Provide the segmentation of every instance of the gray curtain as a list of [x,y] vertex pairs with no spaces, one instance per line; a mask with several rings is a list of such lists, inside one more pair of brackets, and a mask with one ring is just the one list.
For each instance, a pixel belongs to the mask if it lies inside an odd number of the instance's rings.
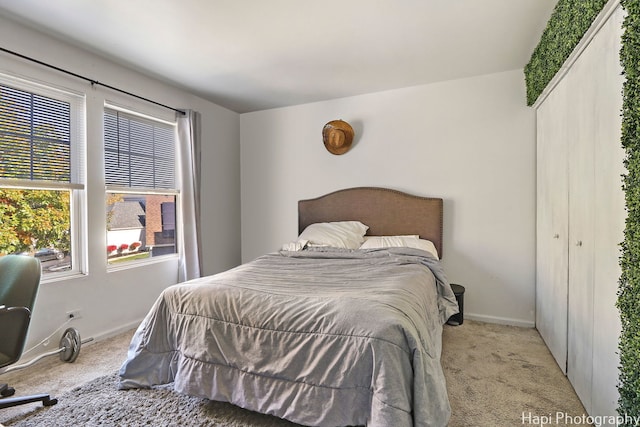
[[200,200],[201,168],[201,147],[200,114],[191,110],[186,110],[184,115],[178,113],[177,123],[178,127],[179,158],[180,172],[180,194],[182,210],[181,214],[182,226],[178,237],[180,254],[179,271],[178,278],[180,282],[200,277],[202,269],[201,264]]

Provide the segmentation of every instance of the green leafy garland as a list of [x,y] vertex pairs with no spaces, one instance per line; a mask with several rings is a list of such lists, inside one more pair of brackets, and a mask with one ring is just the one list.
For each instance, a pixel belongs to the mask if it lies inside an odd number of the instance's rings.
[[595,18],[607,2],[607,0],[559,0],[542,35],[539,43],[535,49],[529,62],[524,68],[527,92],[527,105],[533,105],[547,85],[560,69],[588,29]]
[[620,312],[622,329],[619,345],[620,362],[620,381],[618,388],[620,393],[618,413],[634,416],[640,416],[640,69],[640,0],[622,0],[621,4],[627,13],[623,23],[622,47],[620,53],[620,58],[625,78],[623,85],[622,131],[622,145],[626,151],[625,164],[627,172],[623,179],[627,213],[621,261],[622,274],[620,279],[617,306]]
[[[620,312],[622,329],[619,345],[620,365],[618,413],[622,415],[640,417],[640,0],[620,0],[626,12],[623,27],[622,45],[620,56],[624,76],[621,143],[625,150],[626,156],[624,162],[627,172],[623,178],[627,215],[620,263],[622,272],[619,282],[617,306]],[[525,67],[525,78],[527,86],[527,104],[532,105],[575,47],[606,2],[602,0],[559,0],[538,46],[533,53],[530,63]]]

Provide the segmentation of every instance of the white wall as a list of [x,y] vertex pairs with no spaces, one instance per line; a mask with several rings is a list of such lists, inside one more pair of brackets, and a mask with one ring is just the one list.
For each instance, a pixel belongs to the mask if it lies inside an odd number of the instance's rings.
[[[297,201],[353,186],[384,186],[423,196],[443,197],[445,202],[443,263],[451,281],[466,286],[465,317],[482,320],[530,326],[534,324],[535,280],[535,112],[525,105],[525,88],[522,69],[502,73],[297,106],[242,114],[240,118],[241,142],[242,260],[246,262],[264,253],[273,251],[297,237]],[[321,132],[323,125],[333,119],[344,119],[353,126],[356,135],[351,150],[342,156],[331,155],[323,146]]]
[[[161,290],[177,281],[177,261],[174,259],[140,267],[107,272],[105,254],[106,243],[102,138],[102,111],[105,99],[147,112],[168,115],[171,119],[175,113],[134,99],[103,88],[93,88],[86,82],[3,53],[0,56],[0,72],[15,74],[87,94],[87,126],[88,264],[88,274],[82,277],[42,284],[36,303],[27,348],[47,336],[66,320],[66,311],[82,309],[82,318],[73,321],[72,326],[77,327],[83,337],[103,337],[134,326],[142,319]],[[202,220],[204,274],[212,274],[237,265],[240,261],[240,232],[239,115],[181,90],[115,64],[92,54],[51,38],[0,16],[0,39],[3,47],[111,85],[177,108],[191,108],[202,114],[202,161],[203,165],[202,206]],[[59,337],[53,337],[50,348],[57,348]]]

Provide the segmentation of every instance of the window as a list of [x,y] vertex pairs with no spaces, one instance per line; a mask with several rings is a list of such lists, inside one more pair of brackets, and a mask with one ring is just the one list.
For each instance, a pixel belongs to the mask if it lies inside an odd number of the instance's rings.
[[81,271],[84,262],[80,256],[83,237],[79,231],[83,222],[84,178],[84,97],[74,94],[0,74],[0,255],[19,253],[37,257],[41,261],[44,279]]
[[105,180],[107,187],[106,209],[107,213],[107,258],[110,265],[168,255],[177,254],[175,229],[178,194],[175,176],[176,168],[176,158],[175,154],[176,134],[175,124],[166,122],[113,107],[106,106],[104,116]]

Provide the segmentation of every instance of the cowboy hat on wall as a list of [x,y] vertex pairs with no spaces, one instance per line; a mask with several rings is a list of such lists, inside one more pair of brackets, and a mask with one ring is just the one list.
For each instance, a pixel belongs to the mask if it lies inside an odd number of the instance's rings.
[[342,120],[333,120],[324,125],[322,133],[325,147],[329,152],[335,155],[340,155],[345,153],[350,149],[354,135],[354,130],[348,123]]

